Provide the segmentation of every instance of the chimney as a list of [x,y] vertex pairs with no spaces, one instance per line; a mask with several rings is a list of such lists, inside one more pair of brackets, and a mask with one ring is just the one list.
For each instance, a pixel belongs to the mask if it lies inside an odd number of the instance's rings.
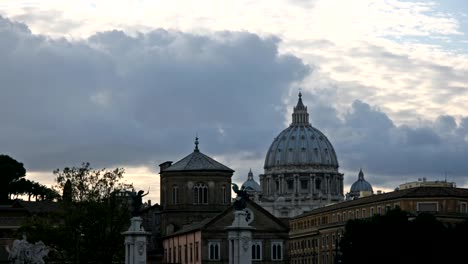
[[151,200],[147,200],[148,206],[151,207]]
[[382,192],[381,190],[377,190],[377,194],[379,195],[383,193]]
[[167,161],[163,163],[162,163],[159,165],[160,169],[160,173],[164,171],[166,169],[172,165],[172,161]]

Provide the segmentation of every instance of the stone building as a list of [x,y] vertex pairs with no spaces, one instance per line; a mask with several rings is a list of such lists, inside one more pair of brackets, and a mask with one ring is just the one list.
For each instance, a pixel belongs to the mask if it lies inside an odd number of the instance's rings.
[[289,127],[283,130],[273,141],[267,152],[264,165],[264,174],[260,174],[261,196],[258,201],[260,205],[277,217],[293,217],[316,208],[343,200],[343,175],[338,170],[339,165],[336,153],[331,143],[323,133],[310,124],[307,108],[303,103],[301,92],[297,104],[293,109],[292,122]]
[[398,207],[415,215],[421,212],[430,212],[435,215],[438,220],[451,223],[461,222],[468,219],[468,189],[448,187],[419,187],[364,197],[339,203],[316,209],[291,219],[290,224],[289,242],[288,246],[290,263],[295,264],[299,263],[328,264],[336,263],[337,246],[344,232],[346,221],[352,219],[358,219],[371,217],[376,214],[384,214],[388,209]]
[[180,230],[183,226],[194,222],[198,222],[215,216],[227,209],[231,204],[231,178],[234,171],[226,166],[218,162],[199,151],[198,144],[198,138],[196,138],[194,151],[183,159],[173,164],[169,161],[160,164],[160,195],[161,217],[161,235],[165,236]]
[[[163,243],[164,251],[164,259],[163,263],[180,263],[184,264],[213,263],[218,263],[229,264],[229,243],[226,227],[231,225],[234,219],[234,209],[232,205],[222,213],[210,218],[207,218],[200,222],[185,226],[180,230],[164,237]],[[254,228],[252,231],[252,241],[250,245],[252,248],[252,263],[276,263],[278,264],[289,263],[286,248],[289,230],[287,221],[278,219],[254,202],[248,200],[246,209],[248,213],[248,218],[247,223]]]

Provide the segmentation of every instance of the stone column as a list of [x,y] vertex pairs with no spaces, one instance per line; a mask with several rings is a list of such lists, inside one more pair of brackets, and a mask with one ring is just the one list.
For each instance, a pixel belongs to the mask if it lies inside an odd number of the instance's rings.
[[259,177],[260,185],[262,193],[264,194],[266,193],[264,179],[264,175],[260,174]]
[[145,232],[142,226],[142,218],[137,216],[131,218],[131,224],[128,231],[122,233],[125,237],[125,264],[146,264],[147,255],[146,253],[146,249],[147,241],[146,243],[147,236],[151,234],[149,232]]
[[314,174],[310,174],[310,190],[312,197],[315,192],[315,176]]
[[247,214],[245,211],[237,210],[234,213],[234,220],[231,226],[226,227],[226,230],[228,230],[229,256],[229,264],[248,264],[252,263],[252,230],[256,228],[249,226],[246,220]]

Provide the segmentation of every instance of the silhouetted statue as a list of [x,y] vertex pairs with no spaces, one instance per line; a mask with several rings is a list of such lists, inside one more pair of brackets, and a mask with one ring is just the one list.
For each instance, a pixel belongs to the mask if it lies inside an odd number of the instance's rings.
[[143,203],[142,201],[142,197],[146,196],[149,192],[149,190],[145,195],[143,190],[141,190],[137,193],[133,192],[129,192],[131,199],[132,197],[131,206],[131,213],[133,217],[139,216],[140,215],[140,211]]
[[233,205],[234,205],[234,209],[239,211],[245,209],[247,204],[246,204],[249,199],[249,195],[248,194],[244,188],[244,185],[239,191],[239,187],[236,184],[232,183],[231,183],[233,187],[232,186],[233,191],[237,194],[237,196]]

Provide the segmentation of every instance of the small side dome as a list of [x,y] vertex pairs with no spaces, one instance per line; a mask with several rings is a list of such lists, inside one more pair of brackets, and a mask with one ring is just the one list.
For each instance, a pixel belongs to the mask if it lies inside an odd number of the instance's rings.
[[253,174],[251,170],[251,168],[248,174],[248,178],[247,181],[246,181],[241,185],[247,190],[248,194],[250,192],[259,192],[261,191],[261,187],[260,186],[253,178]]
[[358,180],[352,184],[350,191],[350,196],[355,197],[357,197],[356,198],[360,196],[360,192],[368,192],[373,193],[373,189],[370,183],[365,180],[364,178],[364,174],[362,171],[362,169],[360,169],[358,176]]

